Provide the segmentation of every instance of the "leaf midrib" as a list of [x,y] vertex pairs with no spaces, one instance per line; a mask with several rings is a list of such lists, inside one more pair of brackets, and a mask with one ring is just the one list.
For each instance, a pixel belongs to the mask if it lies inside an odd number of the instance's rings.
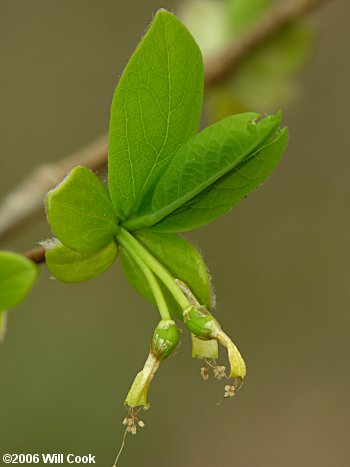
[[[167,28],[169,23],[165,23],[165,25],[163,20],[164,32],[164,37],[166,46],[167,58],[167,67],[168,89],[168,108],[166,118],[166,129],[163,141],[162,146],[158,152],[147,177],[142,186],[136,198],[133,190],[135,205],[133,210],[137,211],[143,199],[144,193],[148,186],[148,183],[161,156],[166,145],[168,140],[170,123],[171,113],[171,102],[172,98],[171,93],[172,91],[170,75],[170,54],[168,45],[167,40]],[[130,159],[130,163],[132,167],[132,165]]]
[[240,158],[236,160],[230,165],[217,172],[204,183],[199,185],[187,194],[162,208],[155,211],[133,219],[128,219],[120,225],[129,231],[138,230],[146,227],[150,227],[159,222],[171,213],[189,201],[218,180],[240,163],[246,158],[254,154],[258,148],[271,138],[276,131],[276,126],[271,131],[252,148],[247,152],[243,153]]

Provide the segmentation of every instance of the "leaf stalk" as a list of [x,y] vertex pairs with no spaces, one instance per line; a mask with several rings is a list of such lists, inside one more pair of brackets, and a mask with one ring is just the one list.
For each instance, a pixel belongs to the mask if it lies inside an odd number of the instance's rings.
[[[142,262],[143,268],[145,266],[161,280],[168,289],[183,310],[189,307],[190,303],[178,286],[175,280],[169,272],[146,248],[142,246],[136,238],[125,229],[121,227],[120,230],[116,236],[117,241],[126,249],[135,260],[140,267]],[[170,318],[162,318],[166,320]]]

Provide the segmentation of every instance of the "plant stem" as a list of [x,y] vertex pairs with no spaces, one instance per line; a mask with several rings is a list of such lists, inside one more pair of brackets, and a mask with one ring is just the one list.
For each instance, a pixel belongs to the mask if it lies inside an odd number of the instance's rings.
[[163,320],[170,320],[172,319],[165,299],[160,287],[158,281],[153,273],[150,269],[140,257],[136,254],[134,249],[129,247],[123,237],[122,239],[118,239],[121,245],[127,250],[130,255],[141,269],[150,287],[156,302],[160,315]]
[[187,308],[191,305],[189,301],[178,286],[175,280],[165,267],[156,259],[152,255],[147,249],[140,244],[136,238],[121,226],[120,230],[116,236],[117,241],[123,246],[135,260],[138,256],[138,260],[147,266],[164,284],[169,290],[183,310]]

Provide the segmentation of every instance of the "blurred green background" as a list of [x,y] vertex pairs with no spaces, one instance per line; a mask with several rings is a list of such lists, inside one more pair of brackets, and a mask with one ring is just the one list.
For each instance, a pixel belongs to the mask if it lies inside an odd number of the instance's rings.
[[[262,189],[250,196],[229,214],[204,229],[185,235],[203,250],[214,280],[218,300],[217,317],[242,350],[248,365],[248,377],[237,397],[216,407],[216,402],[222,397],[224,382],[203,382],[199,376],[200,362],[191,360],[189,339],[185,332],[178,354],[165,363],[153,382],[150,395],[152,409],[143,416],[147,428],[128,440],[120,465],[156,467],[200,466],[205,467],[346,467],[350,466],[349,423],[350,356],[349,343],[350,188],[349,127],[348,121],[350,68],[348,59],[350,2],[331,2],[314,15],[318,22],[314,50],[299,76],[299,93],[283,109],[284,121],[290,128],[290,144],[280,167]],[[97,279],[81,285],[65,285],[51,279],[43,266],[39,281],[25,303],[10,313],[8,333],[0,348],[0,452],[96,454],[97,466],[111,466],[122,439],[123,400],[134,377],[146,358],[151,334],[158,319],[156,311],[132,290],[116,266]],[[0,137],[1,141],[0,196],[4,195],[39,163],[57,160],[93,140],[108,128],[109,108],[116,81],[157,7],[177,9],[179,1],[53,0],[0,0]],[[1,247],[22,251],[51,235],[45,220],[11,236]]]

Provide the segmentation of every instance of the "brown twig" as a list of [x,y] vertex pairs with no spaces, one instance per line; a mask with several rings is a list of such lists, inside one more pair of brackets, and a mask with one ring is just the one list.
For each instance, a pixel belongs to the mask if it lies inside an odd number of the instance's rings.
[[67,174],[71,169],[78,165],[83,165],[95,170],[102,168],[106,165],[106,159],[108,139],[107,134],[99,138],[89,145],[56,163],[47,163],[39,166],[31,173],[11,192],[3,198],[0,204],[0,240],[4,239],[29,220],[36,217],[43,210],[43,200],[46,193],[60,182]]
[[[0,241],[42,211],[43,205],[43,199],[46,193],[60,182],[75,165],[84,165],[96,171],[106,166],[108,136],[105,134],[94,142],[76,153],[56,163],[42,165],[35,169],[26,179],[4,198],[0,204]],[[270,10],[269,14],[258,23],[248,34],[238,41],[232,43],[214,57],[207,59],[205,65],[205,85],[206,91],[224,81],[231,76],[241,61],[289,24],[326,0],[290,0],[277,2],[276,6]],[[35,262],[43,262],[45,249],[39,248],[24,254]]]
[[24,256],[29,259],[38,264],[41,263],[45,262],[45,253],[46,251],[44,247],[36,247],[38,248],[34,248],[22,254]]

